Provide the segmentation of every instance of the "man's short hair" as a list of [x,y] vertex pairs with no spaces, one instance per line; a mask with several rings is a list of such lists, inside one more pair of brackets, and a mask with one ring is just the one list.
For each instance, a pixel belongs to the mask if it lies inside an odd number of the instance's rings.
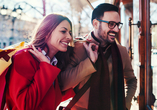
[[104,12],[109,11],[114,11],[118,12],[119,10],[117,6],[107,3],[104,3],[100,4],[94,9],[92,13],[92,17],[91,22],[95,19],[100,19],[102,16],[103,18]]

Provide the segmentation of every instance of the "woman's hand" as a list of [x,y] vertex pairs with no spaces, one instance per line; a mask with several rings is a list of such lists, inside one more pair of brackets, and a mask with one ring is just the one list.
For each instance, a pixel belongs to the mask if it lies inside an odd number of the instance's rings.
[[83,44],[86,50],[87,50],[88,56],[91,60],[94,64],[95,63],[98,57],[98,45],[97,45],[94,43],[88,43],[84,42]]
[[28,47],[31,49],[27,50],[34,55],[37,59],[39,62],[46,62],[50,64],[50,62],[48,58],[44,55],[43,54],[41,49],[39,47],[38,50],[33,46],[35,45],[29,45]]

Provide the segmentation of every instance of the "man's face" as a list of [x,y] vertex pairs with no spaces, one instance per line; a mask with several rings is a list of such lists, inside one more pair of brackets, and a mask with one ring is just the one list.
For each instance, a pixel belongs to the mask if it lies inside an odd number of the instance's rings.
[[[117,25],[112,29],[108,27],[108,23],[103,22],[99,22],[98,32],[97,30],[99,38],[101,41],[103,46],[103,44],[108,44],[114,42],[115,38],[116,38],[119,31],[119,29]],[[102,20],[109,21],[113,21],[117,23],[120,22],[120,18],[118,13],[114,11],[107,11],[109,12],[104,12],[104,16],[100,19]]]

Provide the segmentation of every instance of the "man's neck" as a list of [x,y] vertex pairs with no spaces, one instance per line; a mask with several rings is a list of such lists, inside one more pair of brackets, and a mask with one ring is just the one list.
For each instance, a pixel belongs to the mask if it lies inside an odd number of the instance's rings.
[[95,41],[99,43],[100,45],[101,43],[101,42],[95,35],[93,30],[91,33],[91,35],[94,40]]
[[103,42],[102,44],[101,42],[101,47],[106,47],[111,44]]
[[99,44],[100,44],[101,47],[105,47],[109,45],[109,44],[103,41],[101,41],[97,36],[99,35],[94,35],[97,33],[93,31],[91,33],[92,38],[94,41],[94,43]]

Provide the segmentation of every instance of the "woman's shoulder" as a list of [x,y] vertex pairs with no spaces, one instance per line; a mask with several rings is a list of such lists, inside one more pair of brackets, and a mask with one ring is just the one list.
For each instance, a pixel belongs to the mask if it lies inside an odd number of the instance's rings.
[[26,54],[27,53],[29,48],[26,48],[18,50],[15,54],[16,55]]
[[32,60],[34,60],[34,58],[28,50],[30,48],[27,48],[19,50],[14,54],[13,59],[13,60],[17,60],[21,62],[25,61],[26,62]]
[[31,74],[31,71],[37,70],[39,65],[39,63],[31,54],[28,50],[29,49],[24,49],[17,51],[13,57],[12,58],[12,65],[13,69],[17,71],[19,73],[24,76],[29,73]]

